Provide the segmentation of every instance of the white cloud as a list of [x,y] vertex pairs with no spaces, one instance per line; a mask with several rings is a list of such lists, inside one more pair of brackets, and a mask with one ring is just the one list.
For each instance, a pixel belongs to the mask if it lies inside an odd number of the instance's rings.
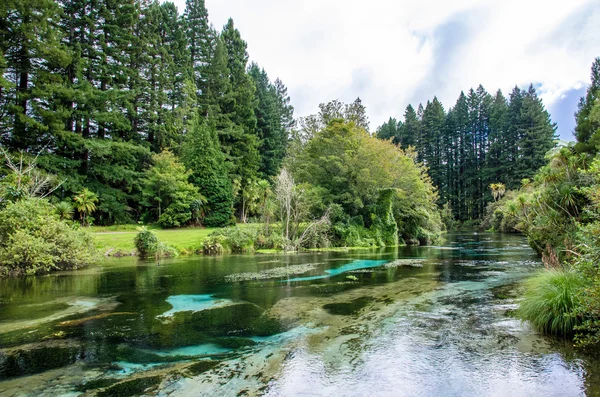
[[[600,7],[592,0],[551,0],[539,1],[517,0],[461,0],[447,1],[425,0],[405,1],[371,0],[367,2],[355,0],[295,0],[206,0],[211,23],[220,29],[231,16],[247,42],[250,58],[264,67],[272,78],[280,77],[288,87],[298,117],[317,112],[317,104],[337,98],[350,102],[359,95],[367,107],[373,129],[391,116],[400,117],[409,102],[425,101],[437,95],[447,107],[452,106],[460,91],[482,84],[493,93],[498,87],[507,93],[513,85],[539,84],[542,96],[548,106],[570,90],[588,82],[590,66],[593,58],[600,55],[600,23]],[[181,13],[186,1],[176,0]]]

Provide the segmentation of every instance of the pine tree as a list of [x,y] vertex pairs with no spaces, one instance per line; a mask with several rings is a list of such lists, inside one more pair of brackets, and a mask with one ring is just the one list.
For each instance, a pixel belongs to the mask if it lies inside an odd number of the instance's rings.
[[556,132],[556,124],[551,121],[549,113],[546,111],[542,102],[538,97],[533,85],[530,85],[529,89],[524,95],[522,104],[520,121],[521,131],[519,143],[519,156],[517,164],[517,178],[521,179],[531,177],[533,171],[538,169],[546,164],[545,154],[555,146]]
[[15,83],[8,92],[3,93],[5,109],[9,119],[2,123],[2,135],[9,136],[8,143],[10,148],[18,150],[38,150],[50,144],[53,136],[63,130],[67,113],[55,99],[60,97],[63,85],[62,70],[70,63],[70,55],[61,42],[61,32],[58,26],[60,9],[53,0],[32,0],[14,1],[10,0],[0,10],[0,41],[5,60],[8,80]]
[[201,97],[204,93],[206,89],[206,72],[205,70],[209,63],[212,55],[212,49],[214,45],[214,40],[215,32],[210,27],[208,19],[208,12],[205,6],[205,0],[186,0],[186,6],[183,17],[185,35],[187,39],[187,48],[192,76],[197,88],[197,96]]
[[583,152],[594,153],[600,150],[600,120],[591,116],[592,110],[597,104],[600,99],[600,56],[594,60],[591,70],[591,83],[587,90],[586,95],[580,99],[578,106],[578,110],[575,116],[576,120],[575,134],[578,142],[576,149],[579,152]]
[[437,186],[442,196],[447,192],[444,185],[444,167],[442,167],[442,142],[445,131],[445,120],[446,116],[443,106],[435,96],[433,101],[427,103],[423,113],[422,130],[422,151],[423,160],[429,168],[429,173],[435,186]]
[[284,129],[283,133],[285,134],[284,138],[287,142],[288,138],[288,135],[291,130],[296,124],[293,116],[294,110],[293,106],[289,103],[291,102],[288,92],[287,88],[281,80],[277,78],[274,83],[275,90],[277,97],[280,116],[280,123]]
[[215,127],[197,117],[192,120],[192,125],[183,145],[182,158],[187,168],[192,171],[191,180],[193,184],[199,188],[201,194],[206,197],[209,209],[208,213],[204,220],[204,224],[209,227],[222,227],[230,224],[233,217],[233,203],[232,188],[224,161],[224,156],[221,151]]
[[255,109],[255,113],[257,118],[257,131],[260,138],[260,148],[261,162],[260,173],[264,176],[275,176],[279,171],[284,156],[287,143],[287,135],[285,132],[285,127],[282,123],[280,100],[275,86],[272,85],[265,70],[260,68],[256,63],[251,63],[249,70],[249,74],[253,81],[256,87],[257,105]]
[[509,142],[507,141],[508,119],[508,103],[501,90],[498,90],[493,100],[490,110],[490,122],[489,149],[486,158],[486,166],[484,178],[485,182],[484,185],[488,186],[493,183],[505,183],[507,173],[512,165],[508,161],[508,149]]
[[384,140],[392,139],[392,142],[397,145],[401,144],[400,130],[398,121],[394,118],[390,117],[388,121],[384,123],[377,129],[376,134],[377,138]]
[[229,19],[228,23],[224,26],[221,36],[227,52],[227,65],[229,72],[233,102],[228,115],[234,126],[228,130],[219,131],[222,136],[221,142],[225,152],[229,154],[232,164],[231,174],[240,179],[242,186],[251,180],[256,178],[260,164],[260,158],[258,150],[259,144],[259,138],[256,133],[256,125],[257,121],[254,112],[256,105],[255,87],[246,70],[248,60],[247,45],[242,39],[240,33],[234,26],[233,20]]
[[418,143],[418,137],[420,129],[420,122],[418,118],[417,114],[412,106],[408,105],[404,113],[404,123],[399,127],[400,143],[402,147],[406,148],[409,146],[417,147]]

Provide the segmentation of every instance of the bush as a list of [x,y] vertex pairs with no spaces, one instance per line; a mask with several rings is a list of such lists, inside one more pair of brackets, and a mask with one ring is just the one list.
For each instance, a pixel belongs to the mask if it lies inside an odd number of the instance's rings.
[[144,227],[140,227],[138,233],[134,239],[134,244],[137,250],[140,257],[145,258],[157,255],[159,248],[159,241],[155,234],[151,231]]
[[545,270],[526,281],[524,298],[517,311],[517,315],[522,319],[528,321],[539,331],[546,334],[561,336],[571,336],[576,328],[581,322],[581,317],[577,315],[576,311],[580,305],[579,296],[586,285],[586,281],[581,274],[571,270]]
[[253,252],[255,249],[255,242],[257,239],[257,230],[249,228],[229,227],[213,231],[203,242],[203,252],[212,254],[227,251],[240,253],[249,252]]
[[86,232],[78,229],[76,225],[70,222],[60,220],[53,206],[46,199],[31,198],[8,204],[4,210],[0,211],[0,275],[29,275],[45,273],[55,270],[76,269],[87,265],[95,260],[97,255],[92,236]]

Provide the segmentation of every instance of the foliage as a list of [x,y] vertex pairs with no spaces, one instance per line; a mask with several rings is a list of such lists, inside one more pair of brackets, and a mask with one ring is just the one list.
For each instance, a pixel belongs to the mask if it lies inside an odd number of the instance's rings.
[[[415,109],[410,105],[406,108],[403,121],[391,118],[377,129],[377,138],[388,140],[404,148],[414,147],[418,155],[418,161],[426,164],[433,184],[439,191],[439,204],[449,203],[455,218],[462,222],[483,217],[487,203],[499,199],[501,190],[518,188],[521,179],[532,176],[545,162],[545,154],[554,147],[556,125],[551,122],[550,117],[533,86],[525,90],[515,87],[507,100],[500,90],[494,95],[490,95],[481,85],[465,93],[461,92],[454,106],[447,111],[436,97]],[[487,188],[491,183],[494,188],[491,192]]]
[[74,207],[68,202],[63,201],[58,203],[54,204],[55,211],[58,216],[60,220],[71,220],[73,216],[74,212]]
[[96,203],[98,202],[98,198],[96,194],[88,189],[84,188],[74,197],[75,205],[76,210],[80,213],[80,218],[83,226],[89,226],[89,217],[96,209]]
[[231,224],[233,216],[233,198],[230,180],[224,163],[226,159],[220,149],[216,129],[212,126],[196,117],[192,120],[193,124],[182,148],[182,160],[191,173],[190,179],[194,185],[198,187],[202,195],[206,197],[207,207],[206,215],[202,219],[203,224],[209,227],[221,227]]
[[187,224],[192,218],[192,205],[198,200],[206,200],[199,193],[197,188],[188,182],[191,172],[186,169],[170,151],[166,150],[161,153],[152,156],[154,164],[146,173],[143,192],[144,203],[152,212],[159,225],[166,227],[178,227]]
[[589,85],[585,96],[581,98],[578,106],[578,110],[575,116],[577,123],[575,130],[575,134],[577,139],[577,143],[576,150],[581,153],[597,153],[600,149],[600,56],[594,60],[591,70],[591,84]]
[[27,198],[7,205],[0,213],[0,275],[42,274],[54,270],[76,269],[89,264],[95,260],[96,254],[92,238],[88,233],[80,230],[70,223],[60,220],[54,208],[47,200],[38,198]]
[[[340,229],[351,224],[348,219],[360,218],[360,226],[374,231],[376,238],[374,245],[396,244],[398,240],[423,243],[437,238],[444,228],[436,204],[437,196],[424,167],[416,162],[414,151],[401,149],[391,143],[373,138],[364,130],[353,123],[335,119],[325,129],[318,131],[288,161],[290,169],[296,179],[319,189],[321,213],[333,203],[342,213],[334,214],[332,220],[335,231],[334,240],[357,240],[356,233],[346,234]],[[390,234],[396,226],[398,238]],[[393,216],[389,213],[390,203]],[[390,195],[384,200],[385,194]]]
[[209,254],[220,253],[224,251],[241,253],[248,252],[252,252],[256,249],[255,245],[255,241],[257,237],[257,232],[255,229],[251,229],[235,227],[227,227],[229,228],[218,229],[211,233],[204,241],[204,252]]
[[530,322],[539,331],[547,334],[563,336],[569,336],[573,334],[575,327],[581,323],[581,319],[575,312],[579,304],[578,299],[582,290],[586,285],[586,280],[580,273],[569,270],[544,270],[527,281],[525,293],[522,301],[519,306],[518,313],[519,317]]
[[[151,2],[136,0],[121,2],[102,0],[97,2],[50,0],[7,1],[0,10],[0,145],[11,153],[38,153],[41,170],[57,175],[65,184],[51,194],[59,201],[75,195],[84,188],[96,193],[100,201],[94,216],[97,224],[129,223],[148,218],[142,184],[143,174],[150,164],[152,154],[168,149],[179,155],[188,147],[184,143],[193,127],[192,120],[196,118],[211,125],[218,142],[207,150],[198,149],[195,158],[200,163],[220,162],[213,176],[203,183],[200,172],[185,161],[194,174],[193,182],[209,200],[205,224],[223,226],[231,223],[230,178],[240,178],[244,187],[247,181],[276,173],[287,147],[287,134],[293,123],[293,113],[286,87],[279,79],[271,83],[263,70],[253,77],[247,69],[247,46],[231,19],[220,33],[211,26],[204,0],[188,0],[182,16],[173,2]],[[164,223],[182,223],[178,215],[172,214]],[[0,188],[1,194],[16,195],[19,191]],[[155,221],[158,216],[154,213],[148,217]]]
[[0,146],[0,152],[5,160],[7,171],[6,175],[0,179],[0,208],[9,202],[13,202],[26,197],[38,197],[43,198],[49,195],[63,183],[58,182],[56,177],[39,169],[38,164],[37,157],[31,157],[22,152],[13,157]]
[[155,234],[150,230],[145,227],[140,227],[137,234],[134,239],[134,244],[141,258],[145,258],[154,256],[158,253],[159,247],[159,241]]
[[566,270],[551,272],[539,277],[537,284],[532,284],[529,294],[534,298],[523,301],[523,310],[536,326],[549,332],[562,333],[572,333],[574,327],[576,340],[579,345],[598,344],[600,339],[600,276],[598,264],[600,259],[600,174],[600,159],[591,143],[594,119],[590,109],[586,108],[597,93],[599,64],[597,60],[592,67],[592,83],[585,98],[581,100],[576,129],[578,142],[575,146],[568,146],[555,150],[548,156],[546,165],[541,168],[532,180],[524,179],[519,191],[509,192],[505,198],[498,201],[494,213],[502,213],[502,223],[514,223],[514,228],[526,234],[532,247],[542,255],[542,260],[547,267]]

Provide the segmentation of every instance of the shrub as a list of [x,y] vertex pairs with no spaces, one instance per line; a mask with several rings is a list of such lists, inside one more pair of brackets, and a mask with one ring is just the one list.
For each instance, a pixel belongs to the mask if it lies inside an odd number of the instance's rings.
[[157,255],[159,251],[159,241],[155,234],[151,231],[144,227],[140,227],[138,233],[134,239],[134,244],[141,258],[145,258]]
[[97,252],[94,246],[92,236],[88,233],[79,229],[73,223],[60,220],[53,206],[46,199],[30,198],[9,204],[4,210],[0,211],[0,275],[29,275],[45,273],[54,270],[76,269],[87,265],[96,259]]
[[526,281],[524,298],[516,312],[521,319],[528,321],[539,331],[546,334],[561,336],[572,336],[575,327],[581,323],[581,317],[575,313],[580,304],[578,297],[586,285],[586,280],[577,272],[570,270],[545,270]]
[[255,249],[255,242],[257,238],[257,230],[249,228],[229,227],[213,231],[203,242],[203,249],[205,253],[219,253],[225,251],[236,252],[240,253],[247,252],[253,252]]
[[73,218],[74,212],[74,207],[68,202],[63,201],[56,204],[55,205],[55,211],[58,216],[60,220],[70,220]]

